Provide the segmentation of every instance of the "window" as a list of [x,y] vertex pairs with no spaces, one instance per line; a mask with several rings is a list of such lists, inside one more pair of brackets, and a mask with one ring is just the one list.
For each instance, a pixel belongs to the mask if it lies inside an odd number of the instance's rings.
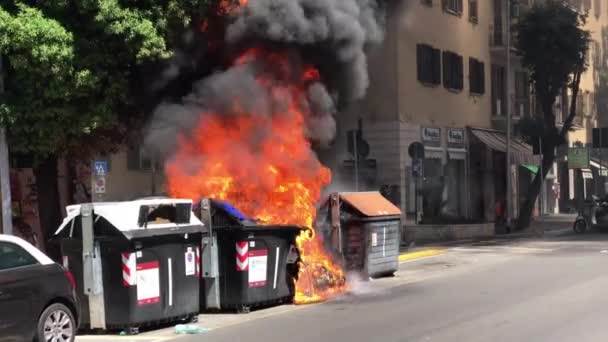
[[506,110],[506,88],[505,86],[506,82],[506,78],[505,67],[497,65],[492,65],[491,70],[491,86],[492,108],[492,114],[496,116],[501,116],[505,114]]
[[519,71],[515,73],[515,106],[514,115],[520,117],[528,117],[530,113],[530,85],[528,73]]
[[601,46],[599,42],[594,40],[595,41],[592,41],[593,50],[594,66],[599,67],[601,66],[602,62],[602,56],[603,54]]
[[421,3],[428,6],[432,6],[433,5],[433,1],[431,0],[421,0]]
[[463,0],[442,0],[443,4],[443,7],[446,12],[458,15],[461,15],[463,11]]
[[469,75],[470,91],[472,94],[476,94],[480,95],[485,93],[485,67],[484,63],[477,60],[473,58],[469,58]]
[[478,1],[476,0],[469,0],[469,20],[474,23],[478,23],[479,16],[478,15]]
[[418,80],[424,84],[431,85],[438,85],[441,83],[440,58],[440,51],[428,45],[418,44],[417,47],[417,70]]
[[463,90],[463,57],[455,53],[447,51],[443,51],[443,83],[445,88],[452,90]]
[[[140,147],[130,147],[127,152],[127,166],[128,170],[135,171],[147,171],[152,170],[153,160],[154,158]],[[160,168],[160,164],[157,159],[154,164],[157,170]]]
[[15,244],[6,242],[0,242],[0,271],[5,270],[37,264],[37,260],[25,250],[19,246]]
[[583,11],[590,11],[591,9],[591,0],[584,0],[583,3],[584,6]]
[[601,0],[595,0],[594,3],[594,10],[596,18],[599,18],[601,15]]

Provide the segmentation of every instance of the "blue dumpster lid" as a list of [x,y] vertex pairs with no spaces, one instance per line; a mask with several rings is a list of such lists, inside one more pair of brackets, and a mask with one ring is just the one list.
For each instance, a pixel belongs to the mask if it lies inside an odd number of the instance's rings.
[[236,208],[227,202],[223,201],[215,200],[210,201],[217,207],[232,217],[240,221],[256,221],[256,220],[245,215]]

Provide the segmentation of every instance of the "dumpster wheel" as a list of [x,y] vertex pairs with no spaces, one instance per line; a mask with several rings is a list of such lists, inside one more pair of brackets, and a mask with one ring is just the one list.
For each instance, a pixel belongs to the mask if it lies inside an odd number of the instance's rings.
[[246,314],[250,313],[250,307],[245,305],[241,305],[237,307],[237,313],[242,314]]
[[139,333],[139,326],[128,326],[125,330],[126,335],[130,336],[134,335],[138,335]]

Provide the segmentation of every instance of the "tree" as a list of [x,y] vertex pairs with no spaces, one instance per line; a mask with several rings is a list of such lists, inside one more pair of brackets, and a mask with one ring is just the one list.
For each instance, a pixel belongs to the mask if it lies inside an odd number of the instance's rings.
[[110,152],[128,139],[130,134],[142,126],[149,104],[142,104],[142,69],[148,65],[167,60],[171,56],[173,43],[190,26],[201,20],[207,0],[136,1],[122,0],[42,1],[38,0],[14,1],[0,0],[0,51],[3,55],[6,69],[5,80],[6,92],[0,102],[0,124],[6,127],[11,152],[33,156],[38,193],[40,220],[46,239],[60,221],[57,181],[57,158],[67,156],[85,158],[98,153]]
[[[540,191],[541,185],[555,159],[555,147],[564,144],[567,139],[567,134],[572,128],[573,121],[576,115],[576,105],[581,78],[587,67],[586,58],[591,33],[583,28],[586,22],[586,13],[577,12],[561,1],[554,0],[534,4],[515,26],[516,38],[515,45],[523,66],[529,70],[531,80],[539,106],[539,119],[532,125],[533,129],[524,130],[524,134],[531,140],[533,135],[540,137],[542,144],[542,173],[537,173],[528,191],[517,221],[517,228],[521,229],[529,226],[534,204]],[[557,126],[554,108],[556,99],[565,89],[569,89],[571,96],[568,113],[561,127]]]

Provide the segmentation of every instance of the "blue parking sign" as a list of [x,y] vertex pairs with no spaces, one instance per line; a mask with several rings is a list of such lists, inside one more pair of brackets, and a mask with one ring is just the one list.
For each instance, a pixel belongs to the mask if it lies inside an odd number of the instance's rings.
[[95,176],[99,176],[98,177],[107,175],[108,168],[107,163],[106,161],[95,161],[94,164],[94,170]]

